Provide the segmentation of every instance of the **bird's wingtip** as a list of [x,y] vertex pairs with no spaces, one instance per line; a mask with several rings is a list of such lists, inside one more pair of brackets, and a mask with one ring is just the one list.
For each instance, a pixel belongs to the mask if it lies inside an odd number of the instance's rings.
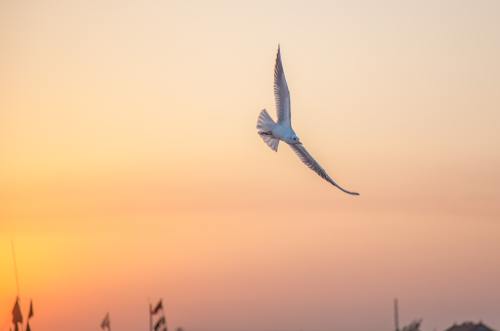
[[361,195],[357,192],[355,192],[349,191],[343,188],[337,184],[335,183],[336,184],[332,184],[336,187],[345,193],[346,193],[350,195],[358,196]]

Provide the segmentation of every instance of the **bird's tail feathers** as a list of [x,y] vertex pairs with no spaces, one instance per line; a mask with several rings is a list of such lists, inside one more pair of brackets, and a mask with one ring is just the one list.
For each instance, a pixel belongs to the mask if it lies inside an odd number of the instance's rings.
[[274,121],[265,109],[263,109],[260,113],[258,118],[257,127],[259,133],[272,131],[273,127],[277,124]]
[[278,149],[279,141],[280,140],[275,138],[271,135],[268,135],[259,133],[259,134],[263,140],[270,148],[276,152]]
[[278,151],[279,140],[273,137],[272,130],[276,124],[264,108],[259,115],[257,125],[258,133],[264,141],[269,147],[275,151]]

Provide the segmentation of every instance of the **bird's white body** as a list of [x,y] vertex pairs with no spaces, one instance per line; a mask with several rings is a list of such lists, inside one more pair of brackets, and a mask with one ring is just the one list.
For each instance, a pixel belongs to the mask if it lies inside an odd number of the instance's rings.
[[276,61],[274,73],[274,89],[277,113],[278,120],[275,122],[264,108],[259,115],[257,125],[258,133],[269,147],[275,151],[278,150],[279,141],[283,141],[288,144],[301,160],[306,165],[324,179],[344,192],[353,195],[360,195],[357,193],[346,190],[336,183],[314,159],[307,151],[298,138],[291,125],[291,116],[290,95],[284,73],[279,46]]
[[293,138],[294,137],[296,137],[296,135],[292,128],[289,125],[281,123],[282,124],[278,123],[272,128],[271,133],[272,131],[272,136],[276,138],[277,139],[284,141],[288,143],[294,143]]

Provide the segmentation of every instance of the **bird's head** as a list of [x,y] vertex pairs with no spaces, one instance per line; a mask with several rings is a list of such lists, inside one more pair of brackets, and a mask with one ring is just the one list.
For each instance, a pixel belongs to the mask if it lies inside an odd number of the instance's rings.
[[288,143],[293,144],[303,144],[300,141],[299,137],[295,134],[293,134],[289,137],[288,141],[289,139]]

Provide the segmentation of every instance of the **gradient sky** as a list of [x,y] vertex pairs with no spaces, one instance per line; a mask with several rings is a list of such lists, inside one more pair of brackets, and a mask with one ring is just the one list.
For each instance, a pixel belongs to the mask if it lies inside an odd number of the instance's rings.
[[[16,244],[23,306],[35,298],[34,330],[96,330],[105,312],[110,311],[114,330],[146,330],[148,302],[164,297],[170,328],[181,325],[188,331],[376,331],[392,329],[392,298],[400,297],[402,322],[422,316],[425,330],[441,330],[455,322],[480,319],[500,329],[500,1],[249,1],[76,1],[3,1],[0,5],[0,329],[6,331],[16,290],[10,247],[11,237]],[[262,107],[274,112],[272,82],[277,42],[282,46],[284,66],[292,96],[293,125],[306,146],[339,183],[362,194],[357,199],[340,193],[307,169],[283,143],[276,155],[256,135],[255,122]]]

